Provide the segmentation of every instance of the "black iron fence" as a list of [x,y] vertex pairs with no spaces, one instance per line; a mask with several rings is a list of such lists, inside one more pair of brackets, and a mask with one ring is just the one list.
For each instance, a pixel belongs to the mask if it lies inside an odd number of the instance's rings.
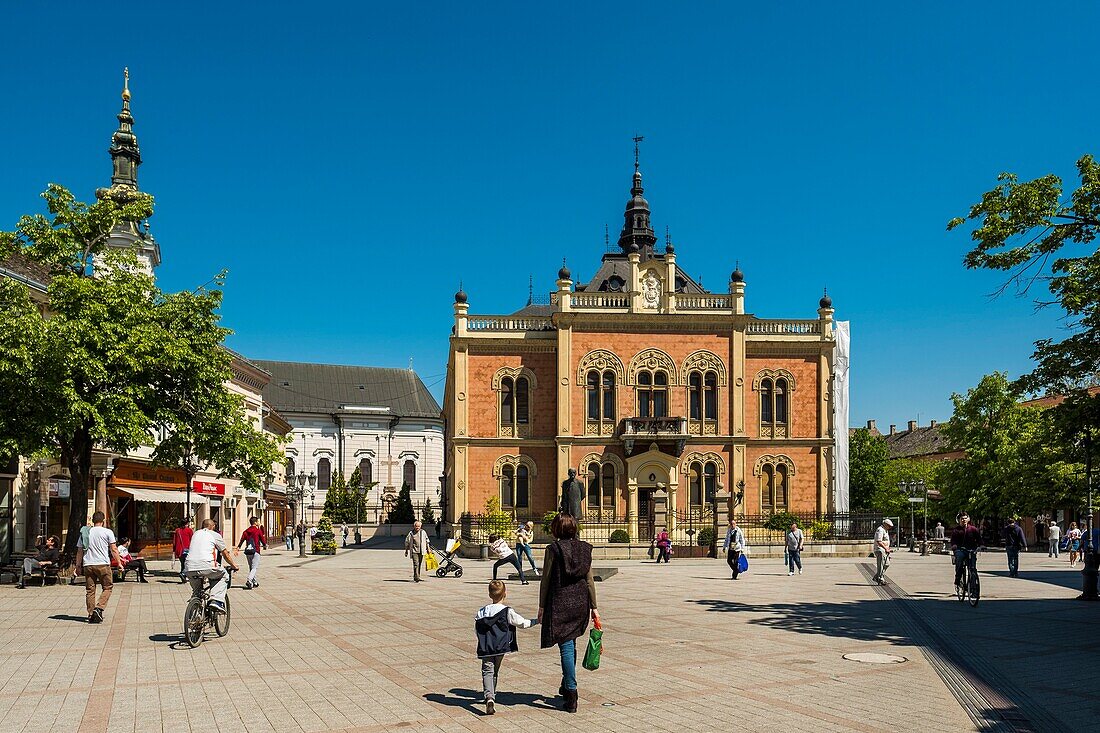
[[[782,514],[787,521],[780,527],[770,514],[736,516],[737,521],[749,545],[782,545],[790,519],[796,521],[803,532],[807,542],[820,543],[857,540],[870,542],[885,515],[873,512],[828,513],[803,512]],[[722,545],[727,526],[723,523],[717,525],[712,510],[708,507],[669,512],[663,528],[668,532],[673,545],[680,548],[709,548],[714,543]],[[580,521],[582,539],[597,544],[621,542],[649,543],[663,527],[655,525],[653,516],[644,516],[632,521],[624,516],[605,513],[601,515],[587,516]],[[511,539],[519,525],[531,520],[534,524],[534,542],[539,543],[552,541],[543,525],[544,515],[491,516],[467,513],[460,517],[461,539],[468,544],[487,544],[491,534]],[[896,525],[892,534],[892,543],[898,542]]]

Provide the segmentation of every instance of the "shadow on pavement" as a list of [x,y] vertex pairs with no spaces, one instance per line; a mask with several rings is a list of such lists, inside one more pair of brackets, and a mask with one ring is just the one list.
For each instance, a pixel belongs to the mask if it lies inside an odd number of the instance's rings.
[[[968,705],[947,677],[940,676],[971,715],[985,715],[998,726],[1025,718],[1032,727],[1020,730],[1076,730],[1093,727],[1100,708],[1092,696],[1100,680],[1100,667],[1076,664],[1079,651],[1095,649],[1096,631],[1100,630],[1100,604],[1086,604],[1067,598],[1027,599],[983,598],[977,609],[959,602],[952,596],[932,597],[922,594],[894,600],[880,599],[848,602],[746,603],[722,599],[687,600],[712,612],[739,615],[747,630],[756,625],[796,633],[918,647],[953,664],[959,676],[979,690],[991,691],[983,700],[970,695]],[[1024,653],[1040,655],[1048,669],[1062,669],[1072,664],[1081,672],[1053,685],[1042,669],[1019,663]],[[1046,576],[1072,573],[1037,572],[1037,581],[1052,582]]]
[[[1082,587],[1082,580],[1080,570],[1068,570],[1054,571],[1040,571],[1020,570],[1018,576],[1019,580],[1027,580],[1046,583],[1079,591]],[[989,574],[1007,578],[1009,575],[1007,570],[999,570],[993,571],[983,570],[983,574]]]
[[[454,688],[449,691],[451,696],[438,693],[429,693],[424,695],[424,699],[430,702],[455,707],[461,707],[475,714],[484,715],[482,692],[470,689]],[[520,693],[503,691],[496,693],[495,703],[499,706],[521,706],[547,710],[557,710],[558,708],[546,702],[547,698],[543,695],[528,693]]]
[[83,623],[88,623],[88,618],[85,616],[77,616],[66,614],[58,614],[47,617],[52,620],[71,621]]

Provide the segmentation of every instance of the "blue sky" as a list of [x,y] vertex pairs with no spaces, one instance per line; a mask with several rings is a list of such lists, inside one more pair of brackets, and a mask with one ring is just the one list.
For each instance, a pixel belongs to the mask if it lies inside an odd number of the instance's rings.
[[5,8],[5,62],[0,68],[7,113],[0,117],[0,227],[39,207],[36,195],[52,180],[88,198],[109,179],[108,137],[116,126],[122,66],[130,66],[136,129],[142,148],[141,186],[158,198],[152,230],[162,245],[161,286],[190,289],[229,269],[224,315],[234,349],[259,358],[414,367],[441,396],[454,292],[462,279],[474,313],[506,313],[525,304],[529,275],[537,292],[549,292],[564,256],[576,276],[591,277],[603,250],[604,225],[619,229],[632,169],[631,135],[643,133],[642,167],[656,230],[670,228],[680,264],[714,290],[723,291],[736,259],[747,276],[747,309],[762,317],[813,317],[824,285],[853,331],[853,425],[874,417],[881,425],[950,417],[950,392],[963,391],[992,370],[1027,371],[1033,340],[1063,334],[1057,312],[1036,313],[1030,299],[988,298],[1002,278],[962,269],[968,237],[944,229],[1007,169],[1029,178],[1052,171],[1071,179],[1076,158],[1098,150],[1095,31],[1100,12],[1094,3],[1059,3],[1057,16],[1039,3],[632,3],[628,5],[484,3],[127,4],[124,11],[78,3],[23,3]]

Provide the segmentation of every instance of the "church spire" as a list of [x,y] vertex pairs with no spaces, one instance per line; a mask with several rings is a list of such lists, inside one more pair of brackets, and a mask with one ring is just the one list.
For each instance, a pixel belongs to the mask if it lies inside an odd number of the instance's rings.
[[122,107],[117,116],[119,124],[118,129],[112,134],[110,152],[113,165],[113,171],[111,180],[110,197],[117,200],[127,198],[126,194],[138,191],[137,170],[141,163],[141,156],[137,138],[133,131],[134,120],[130,108],[131,93],[129,89],[129,73],[127,67],[124,71],[124,83],[122,93]]
[[639,160],[639,143],[645,138],[641,136],[634,136],[635,160],[631,191],[631,198],[627,203],[624,215],[624,225],[617,243],[625,255],[635,251],[640,253],[643,260],[652,258],[654,251],[654,246],[657,240],[650,223],[650,212],[648,203],[642,195],[644,191]]

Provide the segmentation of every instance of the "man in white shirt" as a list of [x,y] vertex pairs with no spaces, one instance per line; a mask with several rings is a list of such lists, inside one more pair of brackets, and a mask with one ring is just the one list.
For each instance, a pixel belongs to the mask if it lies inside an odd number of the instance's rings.
[[1061,530],[1056,521],[1051,519],[1048,537],[1049,546],[1048,553],[1048,557],[1058,558],[1059,556],[1061,534]]
[[890,545],[890,530],[893,526],[893,522],[889,519],[884,519],[879,527],[876,529],[874,539],[874,552],[877,564],[877,572],[873,579],[876,583],[885,584],[885,575],[889,562],[889,557],[891,552]]
[[215,562],[220,555],[234,571],[238,569],[221,535],[214,530],[215,522],[212,518],[202,521],[202,527],[193,535],[187,556],[185,573],[192,586],[193,597],[201,597],[204,581],[209,583],[210,593],[210,604],[216,611],[225,612],[225,596],[229,583],[229,572]]
[[[84,575],[86,588],[86,605],[89,623],[102,623],[105,608],[113,589],[112,559],[121,567],[123,563],[118,553],[116,539],[112,531],[104,526],[105,516],[102,511],[96,511],[92,518],[93,526],[89,529],[86,542],[82,532],[77,544],[76,573]],[[102,586],[102,594],[96,599],[96,584]]]

